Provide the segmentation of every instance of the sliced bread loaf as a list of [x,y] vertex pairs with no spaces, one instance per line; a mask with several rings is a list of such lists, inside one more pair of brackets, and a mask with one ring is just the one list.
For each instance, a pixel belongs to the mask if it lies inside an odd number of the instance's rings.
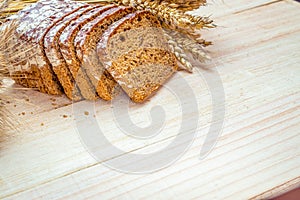
[[96,7],[90,11],[84,14],[79,18],[71,22],[63,31],[59,39],[59,44],[61,52],[69,68],[77,86],[79,87],[81,94],[84,98],[92,100],[98,98],[95,94],[95,89],[91,83],[86,77],[85,73],[80,66],[76,64],[77,58],[74,43],[75,38],[77,34],[83,26],[94,19],[100,15],[104,12],[117,6],[113,5],[109,5],[102,7]]
[[[107,78],[105,78],[104,87],[99,90],[99,86],[97,92],[100,97],[106,100],[111,100],[112,98],[113,90],[116,83],[107,71],[104,72],[105,68],[101,64],[98,59],[96,51],[96,46],[102,35],[105,30],[113,23],[117,21],[125,16],[130,13],[135,11],[132,7],[117,7],[109,10],[105,12],[100,16],[83,26],[84,27],[80,30],[75,39],[75,44],[78,61],[73,63],[76,65],[81,65],[82,71],[85,71],[88,79],[89,79],[95,88],[97,87],[101,76],[105,73]],[[81,66],[77,66],[78,69]],[[82,77],[81,75],[77,78]]]
[[[142,102],[146,99],[164,83],[177,69],[177,62],[175,56],[169,51],[167,43],[163,36],[160,24],[157,18],[147,11],[140,11],[128,15],[114,24],[104,33],[102,38],[97,45],[97,53],[100,60],[111,75],[129,96],[134,102]],[[99,87],[105,83],[105,77],[101,76],[99,83]]]
[[43,0],[23,10],[18,14],[19,24],[16,30],[16,36],[18,43],[25,52],[25,56],[27,59],[22,61],[21,65],[18,65],[19,73],[26,74],[26,78],[27,84],[24,86],[29,87],[38,88],[41,92],[45,92],[51,94],[61,94],[61,88],[52,73],[51,69],[47,68],[43,70],[39,70],[41,66],[44,66],[45,62],[45,57],[43,53],[44,50],[43,43],[44,36],[49,29],[58,21],[65,15],[78,7],[82,5],[82,4],[70,1],[62,0]]
[[64,92],[68,98],[72,99],[76,101],[82,99],[80,92],[76,85],[72,75],[61,53],[59,46],[58,41],[64,29],[71,23],[79,18],[86,13],[95,8],[86,5],[81,7],[71,14],[66,17],[49,30],[45,37],[44,41],[45,53],[48,59],[51,64],[52,68],[63,88]]

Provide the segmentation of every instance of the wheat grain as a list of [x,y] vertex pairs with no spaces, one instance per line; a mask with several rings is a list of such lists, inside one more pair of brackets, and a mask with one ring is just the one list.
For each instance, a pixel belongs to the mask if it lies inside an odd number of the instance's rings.
[[170,30],[164,29],[164,34],[168,42],[168,44],[172,53],[176,56],[177,60],[183,65],[183,69],[189,72],[192,72],[193,67],[191,63],[189,62],[185,53],[184,50],[183,46],[177,43],[176,39]]
[[165,24],[171,29],[179,31],[192,36],[197,35],[197,30],[204,28],[211,28],[215,27],[212,20],[208,17],[194,16],[182,11],[175,8],[170,7],[166,1],[152,0],[116,0],[112,2],[118,3],[123,5],[132,6],[138,9],[144,10],[148,10],[158,17]]
[[163,0],[165,1],[161,1],[161,3],[172,8],[174,8],[178,10],[185,11],[189,11],[194,10],[206,4],[206,0]]
[[176,31],[164,29],[165,34],[169,42],[168,42],[171,49],[176,56],[178,60],[183,64],[184,70],[191,72],[192,72],[193,66],[189,60],[187,54],[191,54],[194,60],[201,62],[206,62],[206,61],[211,59],[207,52],[204,50],[203,46],[193,39],[186,35]]
[[190,52],[195,60],[197,60],[201,62],[205,62],[205,61],[210,59],[210,58],[203,48],[203,46],[196,41],[184,34],[176,32],[171,32],[174,34],[172,35],[175,39],[176,38],[177,43],[183,47],[183,49]]

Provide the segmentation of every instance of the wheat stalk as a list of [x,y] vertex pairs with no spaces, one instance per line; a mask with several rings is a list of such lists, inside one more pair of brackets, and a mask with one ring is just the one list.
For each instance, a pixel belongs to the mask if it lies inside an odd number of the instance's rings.
[[193,69],[193,65],[189,60],[188,54],[191,54],[194,60],[202,62],[202,63],[207,61],[211,59],[207,52],[204,50],[203,46],[188,36],[179,32],[173,31],[168,29],[164,29],[164,34],[166,37],[171,50],[175,55],[177,59],[181,62],[183,69],[191,73]]
[[161,21],[171,29],[182,32],[189,35],[193,36],[198,35],[197,30],[204,28],[211,28],[215,27],[212,20],[207,17],[195,16],[188,14],[187,13],[172,7],[165,1],[153,0],[116,0],[119,4],[132,6],[138,9],[144,10],[148,10],[158,17]]
[[[206,0],[144,0],[77,0],[88,3],[108,4],[112,4],[112,3],[121,5],[132,6],[138,9],[147,10],[151,11],[154,14],[162,21],[165,27],[187,34],[191,36],[196,41],[199,43],[203,43],[200,35],[197,30],[204,28],[210,28],[215,27],[212,20],[207,17],[194,16],[186,13],[185,11],[194,9],[198,7],[206,4]],[[11,13],[13,13],[23,8],[28,4],[36,2],[36,0],[28,0],[24,1],[17,0],[10,3],[9,7],[2,12],[2,16]],[[205,43],[206,45],[210,43]]]
[[[5,57],[5,53],[4,49],[5,39],[6,32],[4,31],[0,31],[0,74],[0,88],[4,87],[3,86],[3,79],[7,74],[7,65]],[[0,132],[3,133],[7,124],[10,124],[9,118],[6,116],[8,116],[8,112],[6,108],[5,110],[5,104],[7,97],[7,96],[3,94],[1,90],[0,91]],[[3,1],[0,5],[0,14],[2,10],[7,7],[7,1]],[[0,142],[2,139],[3,134],[0,134]],[[2,23],[2,21],[0,25],[1,27]]]
[[[5,133],[5,131],[14,127],[13,118],[13,114],[12,114],[6,109],[5,104],[10,101],[12,97],[9,96],[5,94],[5,90],[6,90],[4,83],[4,78],[9,76],[9,68],[8,70],[9,64],[8,57],[9,57],[13,59],[17,57],[19,55],[15,54],[8,54],[8,52],[12,52],[11,49],[12,48],[11,43],[13,32],[17,25],[17,21],[10,21],[12,22],[7,22],[3,25],[1,21],[0,23],[0,78],[0,134],[0,142],[2,139],[3,133]],[[10,2],[8,1],[3,1],[0,6],[0,12],[8,6]]]
[[206,4],[206,0],[165,0],[160,3],[165,4],[168,6],[172,8],[174,8],[178,10],[185,11],[189,11],[197,9],[201,6],[205,5]]
[[[188,1],[180,0],[93,0],[92,2],[96,3],[109,4],[113,3],[115,4],[134,7],[140,10],[148,10],[158,17],[162,23],[164,27],[184,33],[189,35],[196,41],[201,44],[206,45],[210,44],[209,42],[205,42],[201,37],[198,31],[203,28],[214,28],[213,20],[208,17],[194,16],[186,13],[185,11],[194,9],[206,4],[206,0],[186,0]],[[185,9],[179,9],[181,8],[187,8]],[[191,7],[188,6],[191,5]]]
[[[178,32],[172,32],[172,37],[177,39],[176,40],[178,45],[182,46],[184,50],[190,52],[195,60],[197,60],[201,62],[205,62],[207,60],[211,59],[207,53],[205,51],[202,45],[201,45],[196,41],[186,35],[183,34]],[[206,41],[203,42],[206,43]]]
[[187,57],[184,51],[184,47],[178,43],[176,39],[172,33],[173,32],[167,29],[164,29],[164,34],[168,42],[169,48],[170,46],[170,51],[174,54],[179,62],[183,65],[185,71],[192,72],[193,67],[191,63],[189,62]]

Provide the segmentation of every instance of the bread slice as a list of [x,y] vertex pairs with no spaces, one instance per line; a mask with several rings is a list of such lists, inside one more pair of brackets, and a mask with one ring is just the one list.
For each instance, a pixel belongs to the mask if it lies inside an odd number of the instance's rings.
[[134,51],[126,54],[117,59],[108,70],[123,89],[134,102],[143,102],[162,86],[165,81],[177,70],[177,62],[174,55],[163,49],[147,48],[140,51]]
[[53,70],[62,86],[65,93],[67,97],[76,101],[82,99],[80,92],[76,85],[72,75],[64,59],[59,46],[58,41],[64,29],[71,23],[79,18],[86,13],[94,9],[93,7],[86,5],[81,7],[67,16],[53,27],[49,30],[45,37],[44,42],[45,53]]
[[[105,73],[106,75],[111,77],[109,73],[103,71],[106,69],[101,64],[98,59],[96,51],[96,46],[102,35],[105,30],[113,23],[117,21],[125,16],[130,13],[135,11],[132,7],[123,7],[119,6],[111,9],[105,12],[100,16],[88,23],[80,30],[75,39],[75,44],[78,62],[74,62],[74,65],[81,65],[82,71],[85,71],[88,79],[89,79],[95,88],[96,88],[99,82],[100,77]],[[97,91],[100,97],[106,100],[112,100],[113,89],[116,83],[112,78],[105,80],[110,80],[114,83],[104,84],[107,86],[109,86]],[[77,66],[78,68],[81,66]]]
[[93,100],[97,98],[94,91],[95,91],[92,85],[88,79],[86,79],[85,72],[83,72],[79,65],[76,64],[77,58],[74,43],[75,38],[80,29],[86,24],[102,14],[103,13],[108,10],[117,7],[114,5],[109,5],[102,7],[96,7],[90,11],[84,14],[79,18],[73,21],[65,28],[61,35],[59,39],[59,45],[63,56],[69,68],[77,86],[79,87],[81,94],[85,99]]
[[45,61],[43,45],[43,40],[44,36],[49,29],[58,21],[65,15],[73,10],[83,4],[70,1],[53,0],[49,1],[43,0],[31,6],[26,8],[18,13],[19,22],[18,26],[16,30],[16,39],[23,50],[25,51],[23,55],[26,59],[21,61],[16,67],[20,73],[26,75],[26,84],[22,84],[27,87],[38,88],[41,92],[45,92],[51,94],[61,94],[61,88],[53,76],[51,69],[47,68],[47,69],[40,70],[40,67],[44,65]]
[[[107,70],[134,102],[142,102],[145,100],[165,82],[177,69],[177,62],[175,56],[169,51],[167,43],[163,36],[160,24],[157,18],[147,11],[140,11],[128,15],[114,24],[104,33],[102,38],[97,45],[97,53],[101,62],[102,62]],[[105,84],[103,75],[99,81],[99,85]]]

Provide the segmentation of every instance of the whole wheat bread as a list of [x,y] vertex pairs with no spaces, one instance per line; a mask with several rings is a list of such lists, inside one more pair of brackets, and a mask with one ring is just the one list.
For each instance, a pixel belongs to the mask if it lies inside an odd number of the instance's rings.
[[[142,102],[146,99],[164,83],[177,69],[177,62],[175,56],[169,51],[167,43],[163,36],[160,24],[157,18],[147,11],[139,11],[141,12],[132,13],[115,23],[104,33],[102,38],[97,45],[97,52],[100,60],[111,75],[129,96],[134,102]],[[100,79],[99,86],[103,84]]]

